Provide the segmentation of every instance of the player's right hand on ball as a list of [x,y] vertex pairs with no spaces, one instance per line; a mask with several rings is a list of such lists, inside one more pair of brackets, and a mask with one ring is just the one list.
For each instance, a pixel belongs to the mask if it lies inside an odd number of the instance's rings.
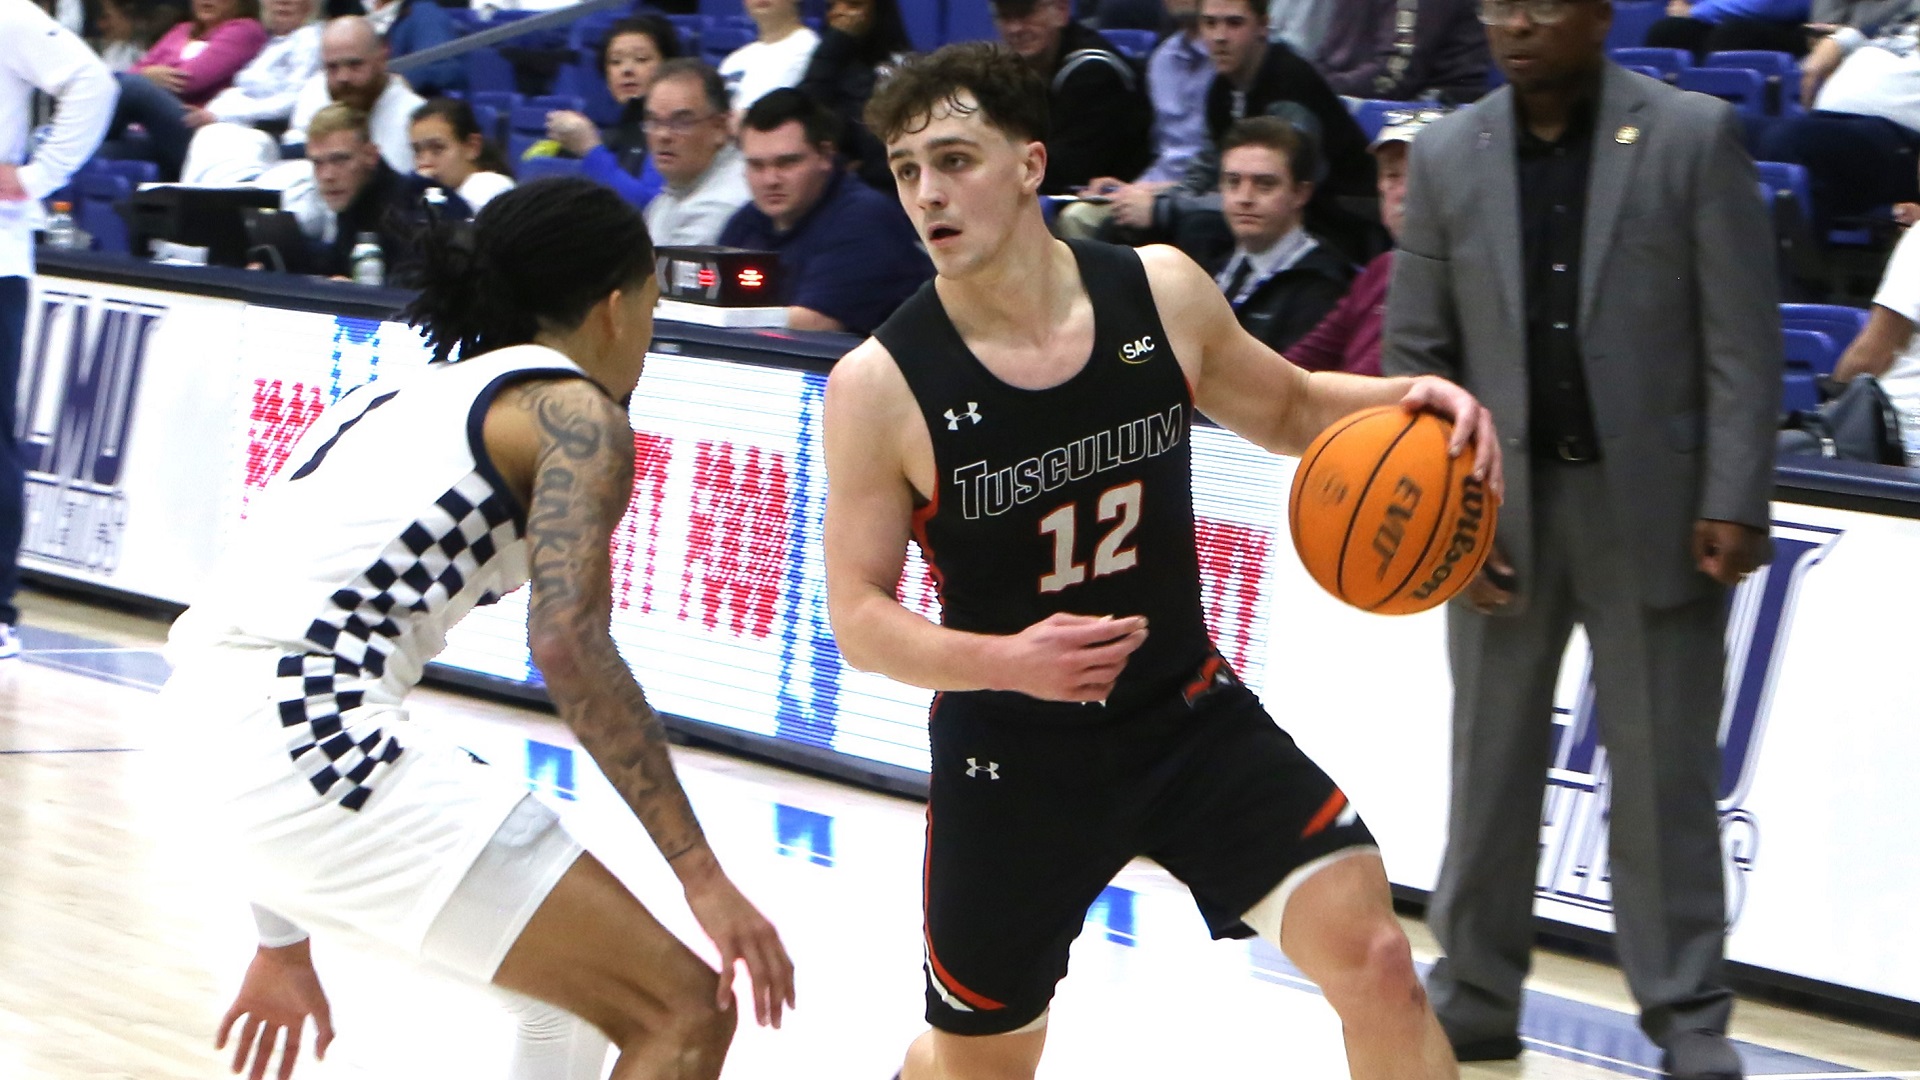
[[1130,657],[1147,639],[1147,620],[1142,616],[1114,617],[1057,613],[1006,639],[1003,659],[1007,680],[1002,689],[1014,690],[1042,700],[1070,702],[1099,702],[1107,699]]

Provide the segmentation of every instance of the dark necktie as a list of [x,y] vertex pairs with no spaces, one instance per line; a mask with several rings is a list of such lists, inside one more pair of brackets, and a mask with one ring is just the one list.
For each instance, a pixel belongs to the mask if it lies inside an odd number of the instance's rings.
[[1245,285],[1251,273],[1252,268],[1250,258],[1242,256],[1239,260],[1236,268],[1230,278],[1224,292],[1230,304],[1237,304],[1242,289]]

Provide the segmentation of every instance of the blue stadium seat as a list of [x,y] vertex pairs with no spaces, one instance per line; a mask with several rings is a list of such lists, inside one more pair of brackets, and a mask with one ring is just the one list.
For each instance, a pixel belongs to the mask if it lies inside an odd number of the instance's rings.
[[584,100],[578,95],[558,93],[527,98],[525,102],[526,106],[539,107],[551,111],[566,111],[583,112],[585,108]]
[[134,185],[124,177],[101,169],[78,176],[76,186],[80,196],[73,210],[78,227],[93,235],[93,249],[109,253],[130,254],[130,241],[126,222],[113,205],[131,197]]
[[534,143],[546,138],[546,118],[553,107],[528,103],[515,108],[510,112],[506,142],[506,152],[510,161],[519,162]]
[[1783,395],[1782,408],[1788,412],[1815,409],[1820,405],[1820,393],[1816,377],[1808,373],[1791,371],[1783,376]]
[[1787,328],[1782,330],[1785,367],[1791,372],[1806,372],[1817,376],[1831,374],[1842,351],[1828,334],[1817,330]]
[[743,0],[699,0],[698,10],[701,16],[712,19],[744,16],[744,7]]
[[583,112],[599,126],[608,127],[618,122],[623,110],[609,92],[604,78],[594,63],[591,55],[584,55],[580,60],[562,66],[555,76],[552,88],[556,94],[578,97],[584,104]]
[[698,15],[670,15],[665,18],[677,30],[682,55],[697,57],[700,53],[702,33],[705,25],[705,19]]
[[1839,305],[1790,303],[1780,305],[1783,328],[1812,330],[1824,333],[1832,340],[1837,354],[1845,351],[1865,327],[1870,314],[1864,309]]
[[626,12],[619,10],[606,10],[582,17],[568,27],[568,47],[589,53],[596,52],[611,25],[626,16]]
[[1667,81],[1666,73],[1659,69],[1651,66],[1634,64],[1622,64],[1626,70],[1660,81]]
[[1758,71],[1766,82],[1766,110],[1770,116],[1799,111],[1798,96],[1801,79],[1800,69],[1792,56],[1783,52],[1739,50],[1710,53],[1700,66],[1711,68],[1734,68]]
[[523,103],[522,95],[512,91],[486,91],[470,94],[469,102],[475,113],[478,126],[498,145],[504,146],[507,137],[506,122],[513,110]]
[[1617,0],[1613,5],[1613,17],[1606,44],[1609,51],[1643,46],[1649,28],[1666,15],[1667,0]]
[[459,35],[464,36],[474,32],[482,27],[482,20],[477,12],[465,7],[447,7],[446,15]]
[[[1692,68],[1692,59],[1689,53],[1681,49],[1641,47],[1637,46],[1611,49],[1609,55],[1616,63],[1626,66],[1653,68],[1669,83],[1674,82],[1680,73]],[[1616,5],[1616,12],[1623,5]]]
[[944,16],[943,5],[932,0],[923,0],[898,5],[905,29],[911,43],[918,51],[929,52],[941,43],[944,26]]
[[998,33],[992,19],[991,6],[985,2],[974,3],[969,0],[956,0],[947,5],[945,28],[942,44],[962,41],[983,40],[997,40]]
[[1707,94],[1728,101],[1743,115],[1765,115],[1767,111],[1766,79],[1759,72],[1748,69],[1724,68],[1693,68],[1680,72],[1676,84],[1680,89]]
[[1809,177],[1805,168],[1798,164],[1778,162],[1757,162],[1756,167],[1767,200],[1770,204],[1781,198],[1789,198],[1796,204],[1803,221],[1812,222],[1812,208]]
[[1158,35],[1149,30],[1124,29],[1101,30],[1102,35],[1108,39],[1122,55],[1133,59],[1144,60],[1150,55],[1158,42]]
[[583,168],[580,159],[545,156],[515,162],[515,168],[517,181],[524,183],[547,177],[558,176],[578,176]]
[[461,59],[466,77],[467,91],[476,98],[485,93],[516,92],[517,85],[512,65],[494,47],[479,47],[463,55]]

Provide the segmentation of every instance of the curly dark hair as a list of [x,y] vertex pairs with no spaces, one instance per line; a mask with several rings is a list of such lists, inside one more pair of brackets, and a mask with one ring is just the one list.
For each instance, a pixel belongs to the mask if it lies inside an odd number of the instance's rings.
[[[935,108],[943,104],[961,113],[978,111],[989,125],[1014,138],[1046,142],[1050,132],[1047,85],[1037,72],[1014,52],[995,42],[973,42],[950,44],[928,55],[911,57],[875,90],[863,116],[868,127],[883,143],[924,128]],[[962,105],[961,95],[970,95],[976,106]]]
[[543,327],[574,328],[613,290],[641,286],[654,272],[654,251],[642,215],[609,188],[582,177],[554,177],[526,183],[491,200],[472,223],[446,221],[434,225],[423,235],[417,297],[401,314],[405,322],[422,329],[437,363],[531,342]]

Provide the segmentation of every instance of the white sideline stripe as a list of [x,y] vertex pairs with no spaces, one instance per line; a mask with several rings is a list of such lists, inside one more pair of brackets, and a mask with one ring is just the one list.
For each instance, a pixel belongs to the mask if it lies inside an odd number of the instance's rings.
[[[1658,1073],[1658,1069],[1650,1066],[1611,1057],[1582,1048],[1567,1046],[1528,1036],[1521,1037],[1523,1043],[1538,1047],[1545,1048],[1586,1059],[1643,1073]],[[1858,1074],[1846,1074],[1854,1080],[1866,1080]]]
[[1771,1074],[1755,1073],[1749,1074],[1750,1080],[1896,1080],[1896,1078],[1920,1078],[1920,1071],[1851,1071],[1841,1072],[1782,1074]]
[[28,648],[22,650],[22,654],[38,656],[57,655],[119,654],[130,653],[162,653],[160,646],[148,646],[146,647],[109,647],[87,648]]

